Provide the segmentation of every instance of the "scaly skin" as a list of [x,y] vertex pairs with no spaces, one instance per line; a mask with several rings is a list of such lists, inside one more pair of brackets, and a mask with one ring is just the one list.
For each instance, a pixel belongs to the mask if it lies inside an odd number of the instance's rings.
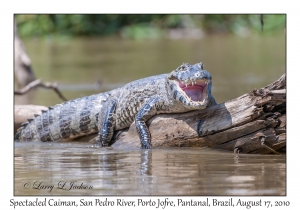
[[141,142],[142,149],[151,149],[151,136],[146,124],[147,120],[156,115],[162,113],[181,113],[199,109],[204,109],[209,106],[216,104],[215,100],[211,94],[212,80],[209,72],[203,69],[203,64],[199,63],[192,65],[185,63],[169,74],[163,74],[145,78],[131,82],[120,88],[107,92],[76,99],[51,107],[47,111],[43,111],[41,115],[35,115],[35,117],[22,124],[22,126],[17,132],[15,136],[15,141],[63,141],[98,132],[98,136],[96,142],[101,146],[109,146],[114,132],[128,127],[135,121],[136,126]]

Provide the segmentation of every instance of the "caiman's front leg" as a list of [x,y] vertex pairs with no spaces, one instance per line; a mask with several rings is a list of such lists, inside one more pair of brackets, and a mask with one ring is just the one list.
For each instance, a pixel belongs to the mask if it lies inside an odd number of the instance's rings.
[[109,144],[112,138],[114,130],[115,124],[115,116],[114,116],[117,104],[117,100],[113,98],[109,98],[103,105],[100,112],[98,116],[98,128],[99,132],[96,141],[101,147],[105,147],[110,145]]
[[152,117],[153,116],[159,113],[159,111],[165,107],[163,99],[159,96],[155,97],[153,97],[149,99],[136,115],[135,120],[136,127],[141,141],[142,148],[145,149],[150,149],[152,148],[150,143],[151,137],[150,138],[150,133],[147,126],[146,125],[146,121]]

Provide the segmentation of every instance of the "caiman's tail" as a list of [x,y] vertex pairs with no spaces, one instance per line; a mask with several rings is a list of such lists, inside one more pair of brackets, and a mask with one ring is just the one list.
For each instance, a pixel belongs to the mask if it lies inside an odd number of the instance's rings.
[[[70,107],[70,102],[65,102],[65,103],[57,105],[53,107],[49,107],[49,110],[42,110],[42,114],[35,114],[33,118],[27,119],[27,122],[22,123],[20,128],[17,131],[14,138],[15,141],[38,141],[47,142],[58,141],[62,140],[71,135],[71,131],[70,127],[71,121],[74,121],[75,115],[74,108]],[[72,105],[74,103],[72,100]]]
[[20,128],[17,131],[14,138],[15,141],[35,141],[52,142],[73,139],[83,135],[96,132],[98,131],[97,123],[98,119],[97,118],[102,106],[101,101],[104,97],[99,94],[68,101],[53,107],[49,107],[49,110],[42,110],[42,113],[39,115],[33,115],[36,117],[28,119],[28,122],[22,123]]
[[[37,132],[38,132],[38,128],[42,127],[41,126],[41,123],[40,126],[35,126],[39,124],[35,122],[37,122],[40,120],[41,116],[42,115],[35,114],[34,116],[36,117],[27,119],[27,122],[22,123],[20,128],[17,131],[14,137],[14,140],[17,141],[32,141],[39,140]],[[48,112],[48,110],[42,110],[42,114]]]

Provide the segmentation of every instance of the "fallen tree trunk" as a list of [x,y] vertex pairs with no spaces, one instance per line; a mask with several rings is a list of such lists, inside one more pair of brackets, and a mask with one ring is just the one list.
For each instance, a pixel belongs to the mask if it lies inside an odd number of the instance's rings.
[[[164,114],[158,115],[152,118],[147,122],[151,135],[152,140],[151,143],[153,148],[172,147],[208,147],[212,148],[232,151],[240,153],[258,153],[262,154],[273,153],[285,153],[286,141],[286,77],[284,73],[280,79],[265,87],[258,90],[254,90],[235,99],[205,109],[179,114]],[[140,142],[134,122],[128,130],[116,139],[112,146],[113,148],[124,149],[140,148]],[[87,141],[92,139],[97,135],[90,135],[90,136],[78,139]]]
[[[286,77],[284,73],[280,79],[264,88],[250,92],[230,101],[210,107],[204,110],[200,110],[179,114],[164,114],[158,115],[152,118],[147,122],[151,135],[152,139],[151,143],[153,148],[168,147],[207,147],[245,153],[272,153],[285,152],[286,140]],[[140,148],[140,141],[134,123],[130,127],[127,133],[113,144],[113,148]]]

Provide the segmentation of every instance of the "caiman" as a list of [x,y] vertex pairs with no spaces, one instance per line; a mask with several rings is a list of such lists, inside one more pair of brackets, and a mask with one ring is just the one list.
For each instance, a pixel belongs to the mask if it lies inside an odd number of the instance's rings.
[[49,108],[49,110],[42,111],[42,115],[36,115],[27,122],[23,123],[15,135],[15,141],[33,141],[54,142],[68,140],[98,132],[96,142],[100,147],[109,146],[114,132],[124,129],[130,126],[134,121],[141,141],[141,147],[147,149],[151,149],[151,136],[146,123],[152,116],[162,113],[182,113],[194,110],[203,109],[217,103],[211,94],[212,82],[211,74],[202,68],[205,66],[201,62],[193,65],[184,63],[169,74],[164,74],[148,77],[131,82],[119,88],[106,92],[67,101]]

